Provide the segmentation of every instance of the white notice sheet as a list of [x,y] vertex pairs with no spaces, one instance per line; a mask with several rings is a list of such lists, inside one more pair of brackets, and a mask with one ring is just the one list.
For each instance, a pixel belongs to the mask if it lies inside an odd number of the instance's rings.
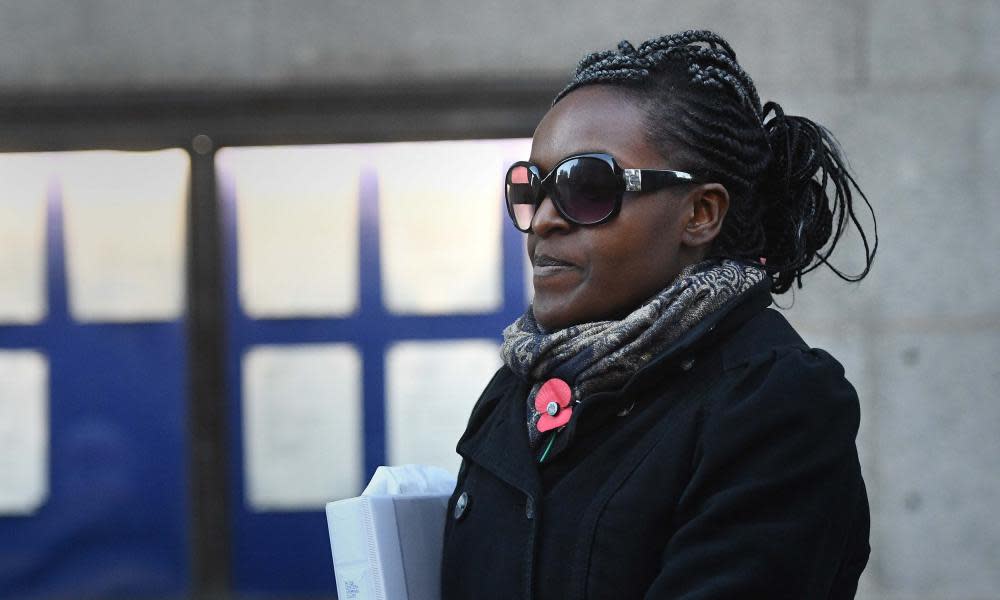
[[47,190],[50,177],[50,154],[0,154],[0,324],[33,324],[42,320],[46,312],[46,222]]
[[62,195],[70,313],[75,319],[86,322],[103,321],[125,322],[171,320],[178,318],[184,306],[185,272],[186,216],[190,162],[186,153],[178,148],[153,152],[127,152],[93,151],[60,154],[57,165]]
[[0,515],[29,515],[36,511],[45,501],[48,495],[49,473],[48,461],[49,435],[48,407],[49,401],[49,371],[47,359],[39,352],[27,350],[0,350]]
[[362,486],[362,438],[361,357],[351,344],[311,344],[290,346],[258,346],[250,349],[243,357],[243,423],[245,496],[251,509],[260,511],[277,510],[319,510],[329,501],[358,495]]
[[389,465],[418,464],[438,466],[457,474],[460,458],[455,449],[475,402],[501,363],[498,345],[493,341],[476,339],[455,341],[417,341],[397,343],[388,350],[386,362],[387,382],[386,398],[388,461]]

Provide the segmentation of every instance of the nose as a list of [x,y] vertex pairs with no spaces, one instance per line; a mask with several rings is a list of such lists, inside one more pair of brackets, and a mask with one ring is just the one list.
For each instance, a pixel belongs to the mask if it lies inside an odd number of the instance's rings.
[[565,231],[571,229],[571,224],[565,220],[556,208],[552,199],[547,194],[538,206],[532,219],[531,229],[534,234],[541,237],[545,237],[560,230]]

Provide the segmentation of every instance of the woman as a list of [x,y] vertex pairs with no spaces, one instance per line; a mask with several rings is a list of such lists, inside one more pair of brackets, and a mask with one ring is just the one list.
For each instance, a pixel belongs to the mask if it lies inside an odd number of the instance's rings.
[[725,40],[710,32],[694,30],[587,56],[536,129],[529,161],[514,164],[507,173],[507,203],[514,225],[526,233],[536,292],[530,310],[504,331],[503,366],[480,397],[457,449],[464,459],[449,510],[442,569],[444,598],[852,598],[868,556],[869,512],[855,445],[860,404],[840,365],[824,351],[809,348],[779,313],[768,308],[773,293],[781,293],[827,259],[848,223],[858,226],[867,257],[866,275],[874,254],[854,214],[851,177],[829,132],[807,119],[785,115],[777,103],[761,106],[753,84]]

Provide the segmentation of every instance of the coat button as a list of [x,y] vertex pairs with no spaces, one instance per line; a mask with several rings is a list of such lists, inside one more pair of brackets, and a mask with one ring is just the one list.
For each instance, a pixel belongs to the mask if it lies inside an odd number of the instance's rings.
[[680,362],[680,368],[685,371],[689,371],[693,367],[694,363],[694,359],[688,359]]
[[453,516],[455,520],[460,520],[465,514],[468,508],[469,502],[469,497],[467,492],[463,492],[459,497],[455,504],[453,512]]
[[529,497],[526,502],[525,509],[525,515],[528,520],[532,520],[534,518],[535,514],[534,508],[534,504],[533,500]]

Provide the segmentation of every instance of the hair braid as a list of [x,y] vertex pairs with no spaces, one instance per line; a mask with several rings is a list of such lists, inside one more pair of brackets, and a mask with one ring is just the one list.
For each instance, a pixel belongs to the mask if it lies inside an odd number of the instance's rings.
[[[762,106],[754,82],[737,61],[736,52],[725,39],[711,31],[690,30],[645,41],[636,48],[626,40],[619,43],[617,49],[592,53],[581,60],[572,79],[554,99],[553,105],[578,87],[600,84],[622,87],[635,97],[647,113],[650,139],[676,162],[676,166],[724,184],[732,200],[721,230],[712,247],[712,255],[749,260],[764,259],[775,294],[787,291],[794,282],[801,286],[801,276],[825,263],[844,280],[858,281],[868,274],[878,245],[877,226],[871,245],[854,209],[852,188],[859,193],[871,212],[871,205],[845,166],[839,146],[828,130],[806,118],[786,115],[778,104],[770,102]],[[828,262],[831,254],[849,224],[859,229],[867,264],[859,275],[846,275]],[[828,194],[828,183],[833,187],[832,199]]]

